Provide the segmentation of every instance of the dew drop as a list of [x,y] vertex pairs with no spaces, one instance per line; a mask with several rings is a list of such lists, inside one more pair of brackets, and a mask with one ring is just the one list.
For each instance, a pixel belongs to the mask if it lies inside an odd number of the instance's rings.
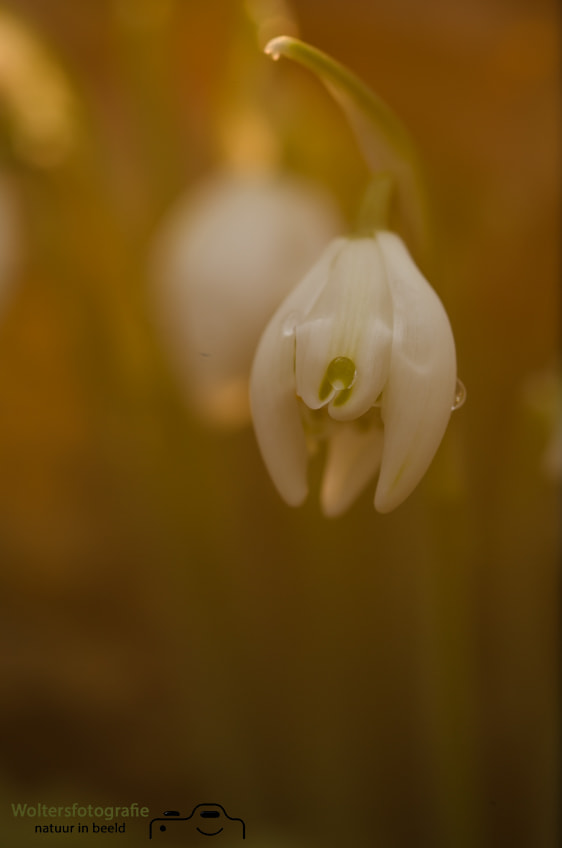
[[455,391],[454,402],[451,408],[453,412],[461,407],[462,407],[466,400],[467,392],[464,383],[459,379],[457,379],[456,384]]

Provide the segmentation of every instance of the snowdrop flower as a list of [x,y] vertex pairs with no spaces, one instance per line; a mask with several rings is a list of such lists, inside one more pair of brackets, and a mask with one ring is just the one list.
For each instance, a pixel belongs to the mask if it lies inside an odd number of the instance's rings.
[[248,384],[252,361],[261,333],[275,310],[339,229],[339,217],[328,197],[305,182],[265,170],[253,172],[235,171],[218,175],[181,203],[160,235],[155,253],[153,292],[157,316],[172,362],[192,404],[207,421],[216,425],[239,426],[250,421]]
[[259,342],[251,378],[251,404],[256,435],[266,467],[278,491],[289,505],[299,506],[307,496],[307,465],[310,456],[322,442],[326,444],[326,462],[321,487],[321,504],[325,515],[336,516],[344,512],[378,471],[374,507],[381,513],[391,512],[414,490],[429,466],[445,432],[455,397],[456,373],[455,343],[443,304],[414,263],[400,237],[384,229],[369,237],[336,238],[275,314]]

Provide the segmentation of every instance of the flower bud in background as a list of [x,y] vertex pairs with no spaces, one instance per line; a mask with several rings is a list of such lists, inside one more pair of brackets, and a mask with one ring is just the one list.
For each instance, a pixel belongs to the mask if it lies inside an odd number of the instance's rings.
[[13,150],[18,157],[35,167],[46,168],[56,167],[68,156],[76,141],[77,128],[76,121],[77,104],[64,72],[29,26],[7,10],[0,9],[0,106],[7,119]]
[[248,384],[252,361],[259,338],[272,314],[340,228],[338,213],[327,196],[304,182],[267,169],[234,169],[217,175],[181,202],[158,236],[153,265],[153,290],[157,317],[171,361],[190,401],[205,419],[217,425],[240,426],[249,422]]
[[388,231],[378,231],[371,237],[334,240],[309,273],[278,310],[260,340],[252,372],[251,399],[254,426],[264,461],[278,491],[289,505],[300,505],[308,495],[307,470],[309,455],[323,441],[328,446],[320,498],[324,513],[336,517],[348,508],[371,478],[379,471],[374,507],[380,512],[390,512],[414,490],[430,464],[444,434],[455,400],[456,370],[455,346],[449,321],[440,300],[415,265],[400,237]]
[[544,444],[540,459],[540,471],[546,479],[559,483],[562,477],[562,397],[559,368],[551,367],[538,372],[530,373],[523,382],[521,390],[524,411],[534,419],[536,429],[540,431],[544,440]]
[[341,231],[340,215],[326,190],[287,172],[285,163],[291,160],[299,171],[298,159],[287,152],[285,113],[272,108],[269,80],[274,68],[262,58],[261,45],[280,25],[295,33],[299,29],[287,0],[250,0],[241,4],[224,63],[224,77],[210,138],[217,159],[213,174],[189,191],[164,223],[156,239],[152,270],[154,311],[171,364],[185,392],[186,399],[203,420],[216,426],[239,427],[250,423],[249,380],[253,357],[260,337],[275,310],[313,264],[329,241]]

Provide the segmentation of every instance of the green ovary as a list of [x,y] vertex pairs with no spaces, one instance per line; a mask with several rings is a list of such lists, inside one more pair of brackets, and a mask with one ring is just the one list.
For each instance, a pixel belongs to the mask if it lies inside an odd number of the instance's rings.
[[347,400],[356,377],[356,368],[354,362],[347,357],[340,356],[333,359],[328,366],[319,389],[319,399],[324,402],[332,395],[334,390],[340,394],[334,403],[341,405]]

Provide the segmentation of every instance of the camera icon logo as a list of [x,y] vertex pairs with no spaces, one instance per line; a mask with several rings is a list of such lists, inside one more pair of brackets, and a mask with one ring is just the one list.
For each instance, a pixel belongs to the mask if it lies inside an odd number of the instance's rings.
[[245,839],[245,823],[242,819],[228,815],[222,805],[214,803],[200,803],[194,807],[190,815],[182,817],[178,811],[170,810],[164,812],[162,817],[152,819],[149,824],[149,839],[165,840],[171,836],[176,839],[182,832],[190,840],[188,844],[199,844],[199,836],[218,836],[225,834],[231,838],[237,836],[241,839]]

